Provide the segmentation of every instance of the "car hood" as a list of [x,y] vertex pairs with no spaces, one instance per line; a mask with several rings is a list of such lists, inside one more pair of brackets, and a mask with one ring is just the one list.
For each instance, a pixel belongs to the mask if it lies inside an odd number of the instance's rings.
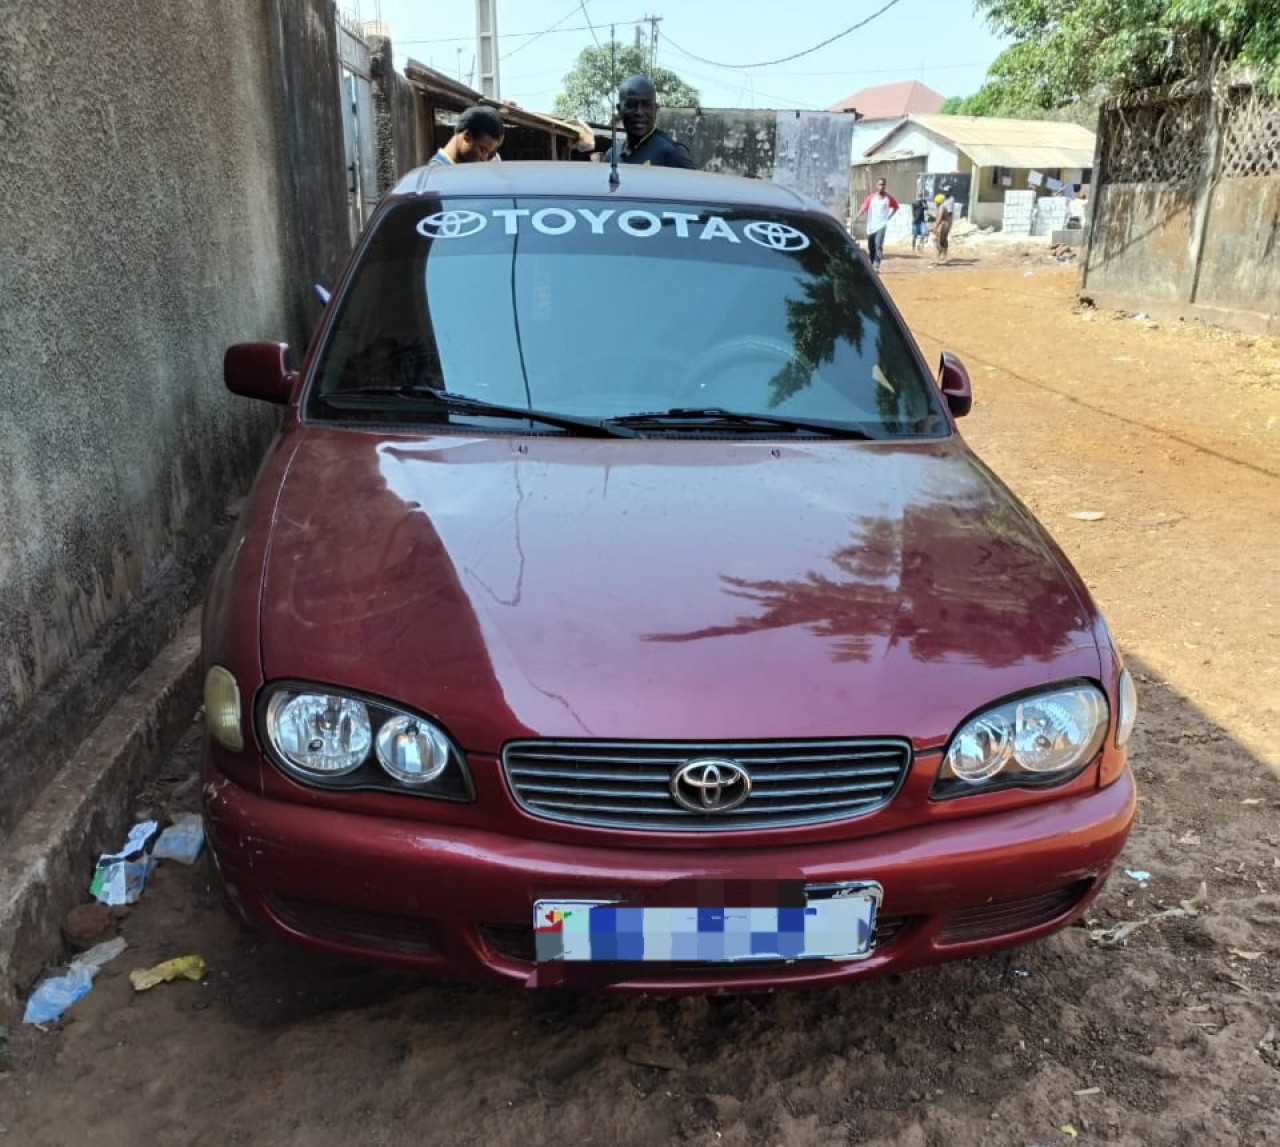
[[512,736],[703,740],[876,735],[908,735],[920,747],[944,741],[962,718],[999,697],[1043,683],[1099,675],[1093,605],[1044,531],[958,438],[910,443],[717,441],[704,439],[590,440],[549,437],[402,437],[357,430],[304,427],[276,509],[262,601],[262,652],[265,677],[322,681],[394,700],[438,718],[469,751],[492,752]]

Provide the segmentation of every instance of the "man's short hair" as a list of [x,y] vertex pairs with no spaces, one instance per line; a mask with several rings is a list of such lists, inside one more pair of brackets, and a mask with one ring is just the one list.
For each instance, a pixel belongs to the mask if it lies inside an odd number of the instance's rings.
[[467,132],[473,136],[499,141],[504,138],[504,125],[500,114],[493,108],[486,106],[474,106],[465,110],[457,120],[456,132]]
[[618,90],[620,96],[623,91],[640,87],[652,92],[656,103],[657,96],[656,87],[650,78],[642,74],[635,74],[625,79],[619,86]]

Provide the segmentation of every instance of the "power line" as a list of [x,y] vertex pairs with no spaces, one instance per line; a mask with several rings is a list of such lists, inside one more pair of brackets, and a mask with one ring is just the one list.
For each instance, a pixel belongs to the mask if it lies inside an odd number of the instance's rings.
[[[467,36],[406,40],[398,41],[401,46],[413,46],[454,43],[469,43],[474,42],[475,36]],[[536,38],[549,33],[551,29],[545,28],[541,30],[517,33],[502,33],[502,39]],[[566,27],[555,27],[553,31],[557,34],[588,30],[589,25],[577,25]]]
[[[822,110],[810,101],[804,101],[759,89],[755,86],[754,79],[748,75],[747,79],[750,83],[750,91],[753,101],[761,97],[776,102],[778,107],[788,110]],[[686,68],[682,68],[680,72],[681,77],[696,81],[705,93],[705,84],[724,84],[722,80],[703,74],[691,72]],[[717,106],[707,100],[700,91],[700,103],[706,106]]]
[[543,31],[528,38],[522,43],[504,55],[499,59],[507,59],[535,42],[545,35],[558,29],[564,22],[577,13],[579,9],[576,4],[570,11]]
[[587,21],[587,26],[591,32],[593,39],[596,43],[597,49],[602,50],[602,46],[599,39],[586,8],[586,0],[578,0],[583,16]]
[[[749,90],[753,99],[761,97],[776,101],[787,108],[799,108],[805,110],[819,110],[816,105],[808,101],[800,101],[774,93],[762,91],[755,86],[755,78],[749,73],[743,73],[743,86],[739,92],[739,99],[743,98],[741,92]],[[700,88],[700,96],[699,103],[703,106],[722,106],[708,100],[705,94],[707,85],[715,85],[728,89],[733,81],[689,69],[682,66],[679,72],[681,79],[691,81]]]
[[680,53],[696,61],[716,67],[731,69],[749,69],[772,66],[790,61],[812,53],[848,35],[858,29],[865,26],[896,5],[901,0],[890,0],[885,5],[869,16],[838,33],[809,48],[778,59],[747,64],[731,64],[715,61],[699,56],[684,49],[668,35],[665,40]]
[[[835,77],[863,75],[901,74],[911,70],[907,65],[874,69],[862,68],[850,68],[838,70],[824,71],[807,70],[791,72],[771,72],[771,77]],[[976,61],[967,63],[941,64],[925,65],[925,70],[931,71],[962,70],[976,68],[988,68],[990,61]]]

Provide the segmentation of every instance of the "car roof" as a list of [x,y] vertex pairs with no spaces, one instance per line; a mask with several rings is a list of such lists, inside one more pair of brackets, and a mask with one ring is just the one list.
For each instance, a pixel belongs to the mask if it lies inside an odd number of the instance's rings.
[[780,185],[760,180],[683,169],[619,164],[620,186],[611,192],[608,184],[610,165],[596,162],[554,161],[510,161],[453,165],[435,164],[414,169],[401,178],[389,192],[389,198],[408,198],[425,194],[468,196],[516,196],[598,198],[620,195],[629,200],[675,201],[789,210],[815,211],[831,215],[823,205]]

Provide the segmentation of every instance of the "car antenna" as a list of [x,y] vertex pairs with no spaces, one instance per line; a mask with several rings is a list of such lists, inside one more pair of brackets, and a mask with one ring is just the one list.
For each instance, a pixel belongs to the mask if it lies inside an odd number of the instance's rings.
[[608,184],[611,191],[616,190],[620,185],[620,178],[618,170],[618,134],[617,130],[619,93],[617,88],[616,69],[616,25],[610,25],[611,43],[610,80],[615,97],[615,101],[611,116],[611,132],[612,138],[610,154],[611,158],[611,169],[608,179]]

